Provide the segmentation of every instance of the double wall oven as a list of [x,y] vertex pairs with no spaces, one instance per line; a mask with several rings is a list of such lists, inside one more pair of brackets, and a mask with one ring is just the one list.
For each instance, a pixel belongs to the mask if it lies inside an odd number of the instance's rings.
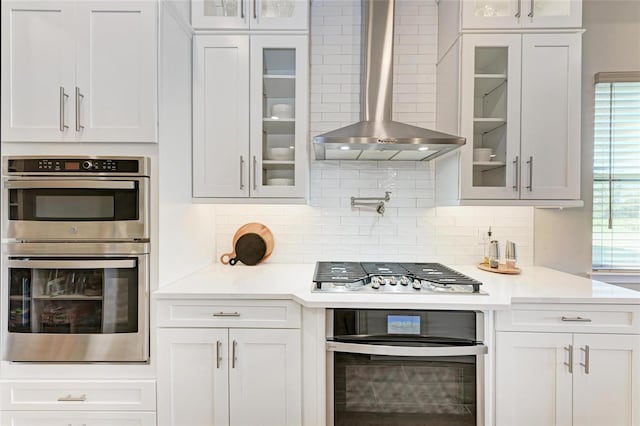
[[149,358],[149,159],[141,157],[49,157],[3,157],[2,224],[3,239],[2,316],[2,339],[3,359],[10,361],[64,362],[144,362]]

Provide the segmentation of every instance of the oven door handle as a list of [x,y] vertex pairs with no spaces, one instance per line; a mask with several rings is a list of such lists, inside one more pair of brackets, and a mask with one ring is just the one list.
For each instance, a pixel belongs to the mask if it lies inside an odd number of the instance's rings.
[[136,265],[136,259],[108,260],[30,260],[9,259],[7,263],[9,267],[22,268],[65,269],[97,269],[108,268],[115,269],[134,268]]
[[9,180],[5,182],[5,187],[11,189],[30,189],[69,188],[73,189],[77,188],[82,189],[135,189],[136,182],[132,181],[120,181],[98,180],[25,180],[23,181]]
[[372,345],[352,343],[332,342],[327,342],[326,347],[328,351],[337,352],[362,354],[390,356],[410,356],[415,357],[438,356],[453,356],[480,355],[487,354],[488,350],[486,345],[460,346],[432,347],[417,347],[399,346],[377,345]]

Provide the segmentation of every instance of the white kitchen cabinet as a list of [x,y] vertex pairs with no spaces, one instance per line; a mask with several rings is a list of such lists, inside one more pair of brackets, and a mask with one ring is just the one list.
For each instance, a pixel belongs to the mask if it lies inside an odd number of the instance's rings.
[[467,29],[530,28],[577,28],[582,26],[582,0],[462,0],[462,28]]
[[292,36],[246,35],[196,35],[194,44],[193,97],[194,102],[193,177],[193,194],[195,198],[206,198],[222,200],[235,199],[302,199],[305,195],[308,165],[307,156],[308,110],[308,37],[303,35]]
[[255,425],[292,426],[301,424],[301,362],[300,331],[296,329],[226,329],[160,328],[158,335],[159,355],[158,359],[159,425]]
[[[437,116],[438,128],[444,131],[458,132],[468,140],[457,156],[446,156],[436,162],[436,199],[438,203],[482,204],[488,202],[518,205],[559,205],[575,203],[580,198],[580,129],[581,33],[545,34],[464,34],[440,62],[438,76],[443,76],[437,93],[451,93],[451,86],[459,87],[459,110],[455,110],[455,106],[448,108],[451,115],[457,119],[446,116],[446,108]],[[493,157],[489,159],[474,159],[474,149],[491,149]],[[444,76],[455,72],[458,67],[460,74],[459,82]],[[458,172],[459,179],[451,178]]]
[[192,26],[197,29],[246,29],[269,30],[308,30],[309,20],[309,0],[192,0],[191,8],[192,20]]
[[111,2],[103,1],[69,2],[62,1],[34,2],[7,1],[2,3],[2,141],[156,142],[157,114],[156,90],[157,78],[157,7],[154,2],[136,1]]
[[39,411],[33,412],[3,411],[0,416],[2,426],[155,426],[155,416],[153,413],[135,412],[124,413],[110,412],[85,412],[81,413],[73,412],[57,412]]
[[563,425],[590,426],[608,425],[625,426],[640,426],[640,334],[607,334],[589,332],[593,330],[625,327],[637,333],[634,322],[639,312],[614,307],[585,310],[577,306],[544,306],[496,313],[496,426],[540,425],[559,426]]

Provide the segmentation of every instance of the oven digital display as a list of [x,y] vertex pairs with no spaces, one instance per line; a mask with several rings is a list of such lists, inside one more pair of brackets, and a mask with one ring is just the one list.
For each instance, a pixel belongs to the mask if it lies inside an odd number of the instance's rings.
[[80,168],[80,163],[78,162],[65,162],[64,168],[66,169],[64,170],[79,170]]
[[387,334],[406,334],[419,335],[421,327],[420,326],[420,316],[400,315],[387,315]]

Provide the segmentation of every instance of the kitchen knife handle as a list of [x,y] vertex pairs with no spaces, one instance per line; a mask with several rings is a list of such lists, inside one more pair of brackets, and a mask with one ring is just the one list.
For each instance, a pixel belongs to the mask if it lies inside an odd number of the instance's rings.
[[573,345],[568,345],[568,347],[564,347],[564,349],[568,351],[568,362],[565,362],[564,365],[568,366],[568,371],[571,375],[573,372]]
[[242,154],[240,157],[240,189],[242,190],[244,187],[243,174],[244,164],[244,160]]
[[84,129],[84,126],[80,124],[81,119],[80,108],[80,100],[84,98],[84,96],[80,91],[79,87],[75,87],[75,118],[76,124],[75,128],[76,132],[78,132],[82,129]]
[[60,86],[59,89],[59,111],[60,115],[59,120],[59,128],[60,132],[64,132],[69,126],[65,124],[65,99],[69,97],[68,96],[65,92],[64,87]]
[[236,353],[237,345],[237,341],[235,340],[233,340],[232,345],[232,368],[235,368],[236,363],[237,359]]
[[588,375],[590,371],[590,349],[589,345],[585,345],[585,347],[580,349],[585,352],[585,361],[584,363],[580,363],[580,365],[584,367],[585,373],[586,374]]
[[516,156],[513,162],[515,168],[514,177],[515,175],[513,189],[514,191],[518,191],[519,183],[519,156]]

